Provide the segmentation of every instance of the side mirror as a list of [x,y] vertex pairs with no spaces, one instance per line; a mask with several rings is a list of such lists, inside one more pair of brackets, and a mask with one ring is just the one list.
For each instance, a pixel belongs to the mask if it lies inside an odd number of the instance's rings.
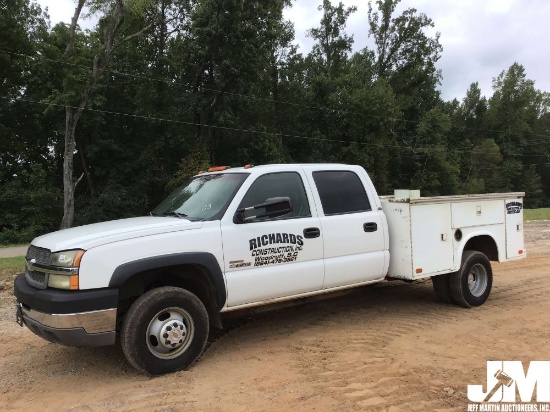
[[[242,223],[267,218],[272,218],[282,216],[292,212],[292,205],[289,197],[268,198],[264,203],[255,205],[247,208],[242,208],[237,211],[234,218],[234,223]],[[246,216],[246,213],[257,209],[264,209],[262,213],[256,215]]]

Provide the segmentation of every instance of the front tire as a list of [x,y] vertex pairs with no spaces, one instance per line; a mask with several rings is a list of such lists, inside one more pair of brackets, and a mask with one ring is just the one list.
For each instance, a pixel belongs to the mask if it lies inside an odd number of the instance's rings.
[[491,265],[489,260],[483,253],[475,251],[466,251],[463,253],[461,269],[458,272],[450,274],[449,282],[451,294],[454,302],[459,305],[468,308],[482,305],[487,299],[490,293],[492,287],[493,277]]
[[152,290],[139,297],[131,306],[122,324],[120,337],[122,349],[129,363],[137,369],[152,375],[159,375],[185,369],[194,363],[203,351],[208,336],[209,324],[207,312],[203,304],[198,297],[186,290],[175,287],[161,287]]

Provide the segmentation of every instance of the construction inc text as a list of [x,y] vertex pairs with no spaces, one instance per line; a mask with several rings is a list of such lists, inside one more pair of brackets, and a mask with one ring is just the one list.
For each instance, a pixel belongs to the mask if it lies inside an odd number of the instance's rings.
[[[273,233],[271,234],[266,234],[249,240],[250,249],[254,258],[254,266],[261,266],[280,263],[286,263],[296,261],[299,253],[302,249],[303,243],[303,238],[301,235],[297,235],[285,233]],[[276,245],[278,244],[287,244],[286,246],[264,247],[271,245]]]

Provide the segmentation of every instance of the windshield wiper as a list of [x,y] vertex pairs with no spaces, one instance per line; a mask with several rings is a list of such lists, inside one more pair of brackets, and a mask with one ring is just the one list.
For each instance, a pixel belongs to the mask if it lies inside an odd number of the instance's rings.
[[170,211],[172,212],[167,212],[162,214],[161,216],[175,216],[179,218],[186,218],[187,216],[186,214],[175,212],[177,211]]

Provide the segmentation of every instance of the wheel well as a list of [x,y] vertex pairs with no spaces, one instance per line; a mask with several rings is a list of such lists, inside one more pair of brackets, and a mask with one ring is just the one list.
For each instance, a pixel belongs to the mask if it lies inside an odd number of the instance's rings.
[[197,296],[204,305],[209,315],[212,324],[217,325],[220,316],[216,304],[215,289],[207,273],[207,269],[199,265],[187,264],[183,264],[138,272],[129,278],[119,289],[119,296],[117,329],[120,324],[125,314],[134,301],[142,295],[150,290],[165,286],[170,286],[179,287],[187,290]]
[[480,235],[472,238],[468,240],[464,248],[464,251],[469,250],[478,251],[486,255],[490,261],[498,261],[498,249],[496,243],[492,237],[488,235]]

